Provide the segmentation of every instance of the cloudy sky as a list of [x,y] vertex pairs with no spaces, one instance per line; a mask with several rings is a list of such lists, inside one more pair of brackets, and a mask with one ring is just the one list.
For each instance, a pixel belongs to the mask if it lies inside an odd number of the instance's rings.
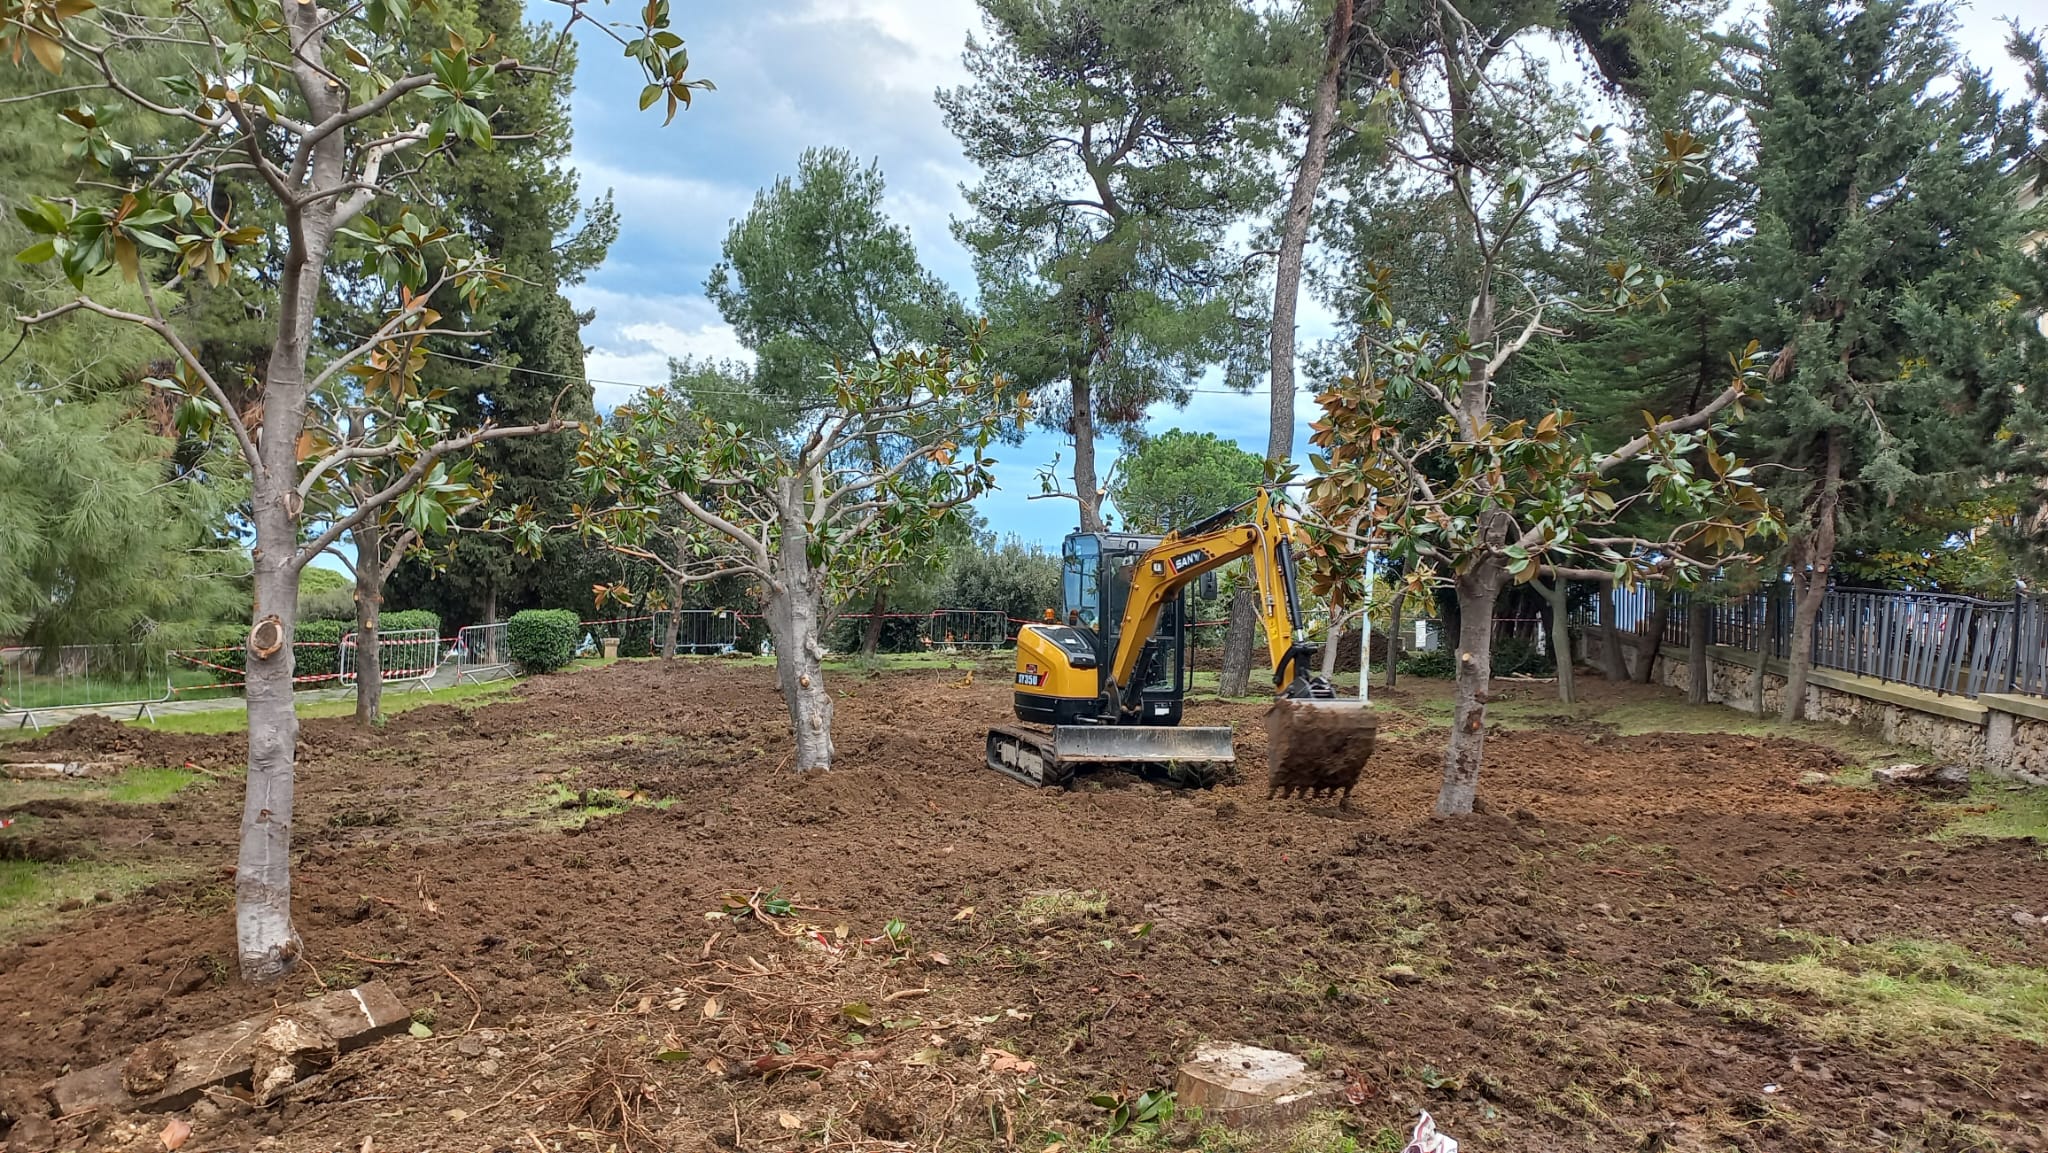
[[[932,102],[935,88],[962,84],[961,46],[980,25],[974,0],[682,0],[674,5],[676,29],[688,39],[693,74],[713,79],[718,87],[664,130],[657,112],[637,113],[638,73],[601,34],[586,28],[574,113],[574,159],[586,194],[612,189],[622,217],[622,234],[605,265],[569,294],[579,307],[595,310],[588,369],[602,406],[615,405],[638,387],[665,381],[667,359],[686,355],[736,357],[746,354],[702,292],[730,221],[746,211],[756,190],[792,169],[803,148],[826,144],[879,160],[889,183],[888,210],[911,230],[925,264],[971,300],[974,287],[969,258],[948,232],[949,218],[966,212],[958,188],[975,177]],[[1072,502],[1026,499],[1038,490],[1036,472],[1062,450],[1058,437],[1041,433],[998,452],[1002,489],[979,504],[992,528],[1050,544],[1074,526]],[[1150,426],[1212,430],[1262,453],[1265,440],[1264,397],[1204,394],[1184,410],[1155,412]],[[2003,17],[2041,19],[2038,0],[1980,0],[1963,10],[1963,42],[1975,60],[1993,65],[2008,84],[2017,79],[2001,51]],[[1302,346],[1329,334],[1328,317],[1304,299]],[[605,16],[629,16],[632,0],[617,0]]]

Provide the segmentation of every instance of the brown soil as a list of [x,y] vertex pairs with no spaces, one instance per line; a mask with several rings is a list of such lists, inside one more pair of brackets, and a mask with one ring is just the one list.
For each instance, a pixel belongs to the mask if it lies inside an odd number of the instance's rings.
[[[824,776],[787,773],[792,741],[767,669],[724,662],[633,663],[535,681],[508,703],[416,709],[369,733],[337,720],[304,726],[294,911],[310,964],[281,990],[232,981],[231,870],[240,793],[230,781],[184,794],[110,836],[103,816],[54,809],[36,834],[91,837],[90,855],[183,867],[185,875],[0,948],[0,1106],[23,1118],[50,1077],[331,987],[381,977],[434,1028],[353,1054],[284,1106],[260,1111],[224,1096],[195,1110],[192,1149],[561,1149],[1043,1149],[1051,1134],[1100,1132],[1107,1115],[1087,1097],[1155,1086],[1203,1038],[1303,1052],[1352,1096],[1362,1142],[1428,1108],[1471,1149],[1965,1149],[1979,1132],[2016,1149],[2042,1148],[2048,1061],[2039,1047],[1989,1036],[1916,1046],[1824,1040],[1802,1025],[1796,997],[1777,1019],[1732,1014],[1709,995],[1729,959],[1785,956],[1787,929],[1860,941],[1899,937],[1954,941],[1998,962],[2032,961],[2009,915],[2048,893],[2048,859],[2022,846],[1928,842],[1928,818],[1908,800],[1857,789],[1796,787],[1800,773],[1842,764],[1820,745],[1725,735],[1616,736],[1598,726],[1495,732],[1481,789],[1491,814],[1449,823],[1428,819],[1444,733],[1396,693],[1350,804],[1266,801],[1262,705],[1195,704],[1188,723],[1237,725],[1241,782],[1198,793],[1106,773],[1067,791],[1031,791],[981,768],[983,729],[1006,716],[1010,688],[999,671],[836,675],[838,769]],[[16,1138],[155,1149],[160,1120],[89,1117],[19,1126]],[[83,758],[138,739],[122,726],[75,725],[38,740],[39,751]],[[239,740],[153,736],[129,752],[223,768]],[[1590,691],[1638,701],[1656,690],[1594,684]]]

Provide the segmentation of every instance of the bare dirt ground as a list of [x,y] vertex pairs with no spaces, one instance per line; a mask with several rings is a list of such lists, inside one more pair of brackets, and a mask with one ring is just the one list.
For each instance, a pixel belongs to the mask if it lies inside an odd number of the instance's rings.
[[[85,720],[34,743],[55,761],[125,753],[146,764],[194,763],[224,776],[158,804],[116,806],[50,796],[3,806],[38,818],[17,856],[87,855],[165,876],[137,897],[92,902],[0,945],[0,1122],[21,1146],[158,1149],[162,1118],[83,1117],[25,1124],[51,1077],[330,988],[383,978],[431,1031],[354,1053],[282,1107],[259,1110],[223,1093],[189,1111],[193,1149],[516,1150],[1382,1149],[1425,1107],[1470,1150],[2027,1150],[2048,1148],[2048,933],[2012,915],[2048,912],[2048,859],[2029,842],[1928,839],[1941,817],[1917,799],[1818,781],[1854,768],[1836,748],[1773,736],[1619,731],[1583,720],[1543,723],[1535,685],[1502,690],[1532,703],[1489,743],[1485,815],[1449,824],[1428,818],[1443,735],[1429,692],[1395,693],[1352,807],[1265,800],[1261,705],[1196,703],[1189,721],[1238,726],[1241,782],[1198,793],[1108,773],[1068,791],[1032,791],[980,767],[983,729],[1009,714],[1002,671],[836,674],[838,769],[802,779],[786,771],[791,739],[768,671],[751,664],[636,662],[542,679],[500,703],[416,708],[374,733],[319,720],[303,731],[294,912],[309,964],[280,990],[232,981],[231,889],[240,738],[166,736]],[[1330,1079],[1335,1109],[1294,1135],[1247,1138],[1189,1120],[1107,1141],[1111,1113],[1095,1102],[1169,1084],[1174,1064],[1205,1038],[1290,1049]],[[1599,703],[1625,708],[1670,700],[1658,690],[1592,684]]]

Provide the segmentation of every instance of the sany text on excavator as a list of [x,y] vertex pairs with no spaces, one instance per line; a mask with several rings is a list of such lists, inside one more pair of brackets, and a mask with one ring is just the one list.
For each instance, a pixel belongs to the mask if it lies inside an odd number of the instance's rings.
[[1032,785],[1064,784],[1079,767],[1101,765],[1158,766],[1176,781],[1208,786],[1233,769],[1236,757],[1231,728],[1180,726],[1187,687],[1185,589],[1226,563],[1249,558],[1278,698],[1267,715],[1269,795],[1348,795],[1373,748],[1377,720],[1361,700],[1338,700],[1327,680],[1308,671],[1320,648],[1306,641],[1297,597],[1294,549],[1299,531],[1272,490],[1263,488],[1253,499],[1165,537],[1117,532],[1075,532],[1063,544],[1063,601],[1059,622],[1025,625],[1018,636],[1014,696],[1019,724],[993,727],[987,737],[988,766]]

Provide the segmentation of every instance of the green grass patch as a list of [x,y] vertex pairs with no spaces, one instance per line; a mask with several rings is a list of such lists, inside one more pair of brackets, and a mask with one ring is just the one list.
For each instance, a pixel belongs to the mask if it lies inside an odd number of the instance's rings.
[[110,782],[106,795],[110,802],[125,804],[155,804],[164,802],[201,780],[201,775],[183,768],[137,768],[126,771]]
[[[515,693],[520,685],[518,681],[499,681],[481,684],[464,684],[418,692],[393,691],[387,688],[382,706],[387,717],[430,704],[452,704],[475,705],[505,698]],[[192,713],[165,714],[152,721],[136,722],[137,726],[164,732],[191,734],[216,734],[242,731],[246,726],[246,710],[237,706]],[[351,695],[299,700],[296,711],[300,719],[342,717],[354,715],[355,698]]]
[[170,874],[136,865],[86,861],[58,864],[24,861],[0,860],[0,940],[12,937],[62,918],[60,907],[72,902],[91,903],[102,892],[115,899],[125,897]]
[[1856,946],[1836,939],[1801,935],[1805,950],[1790,959],[1772,962],[1731,962],[1730,977],[1748,986],[1795,991],[1818,1001],[1818,1008],[1785,1008],[1807,1029],[1828,1039],[1897,1044],[2001,1035],[2037,1044],[2048,1044],[2048,971],[2026,966],[1997,964],[1953,944],[1901,939]]
[[205,785],[207,777],[182,768],[142,767],[128,770],[116,776],[96,779],[0,780],[0,800],[16,804],[31,800],[56,797],[124,804],[154,804],[161,803],[196,785]]
[[1976,837],[1991,839],[2029,840],[2048,847],[2048,789],[2030,788],[2012,792],[2002,784],[1978,783],[1964,801],[1934,806],[1935,810],[1949,814],[1947,822],[1935,835],[1936,840]]
[[1107,909],[1107,894],[1094,890],[1047,889],[1028,893],[1019,905],[1017,915],[1024,920],[1054,920],[1067,916],[1102,915]]

